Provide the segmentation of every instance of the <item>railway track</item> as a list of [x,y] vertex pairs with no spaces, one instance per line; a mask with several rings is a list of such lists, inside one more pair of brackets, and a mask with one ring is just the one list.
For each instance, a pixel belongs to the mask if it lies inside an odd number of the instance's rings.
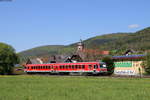
[[131,75],[133,76],[129,76],[125,75],[127,76],[119,75],[106,76],[102,75],[104,76],[92,75],[85,75],[87,76],[79,75],[56,75],[42,74],[34,74],[30,75],[26,74],[26,75],[31,76],[40,76],[53,77],[94,77],[98,78],[96,77],[103,78],[150,78],[150,75],[142,76],[135,76]]

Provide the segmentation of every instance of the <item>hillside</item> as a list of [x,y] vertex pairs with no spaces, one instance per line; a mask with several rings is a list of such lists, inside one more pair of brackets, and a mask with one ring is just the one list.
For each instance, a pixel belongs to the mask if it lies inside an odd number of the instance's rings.
[[25,61],[29,58],[39,57],[44,56],[49,56],[59,54],[65,54],[72,53],[74,50],[74,48],[68,46],[60,45],[47,45],[45,46],[41,46],[37,47],[27,50],[20,52],[19,54],[21,61]]
[[63,48],[65,46],[61,45],[45,45],[47,46],[43,46],[37,47],[27,50],[20,52],[19,55],[21,59],[21,62],[23,59],[23,61],[28,59],[30,57],[36,57],[45,55],[50,54],[57,54],[59,49]]
[[134,33],[118,33],[105,35],[99,36],[92,38],[89,39],[84,41],[88,48],[98,48],[104,50],[118,50],[131,49],[143,51],[149,49],[150,49],[150,27],[149,27]]
[[[91,48],[95,49],[106,50],[115,51],[117,53],[128,49],[132,49],[136,51],[142,51],[150,49],[150,27],[149,27],[142,30],[138,31],[134,33],[115,33],[104,35],[97,36],[83,41],[86,47],[87,48]],[[43,46],[35,48],[21,52],[18,54],[22,57],[30,57],[37,56],[50,55],[61,54],[74,53],[76,49],[75,50],[77,43],[75,43],[67,46],[59,45],[53,45]]]

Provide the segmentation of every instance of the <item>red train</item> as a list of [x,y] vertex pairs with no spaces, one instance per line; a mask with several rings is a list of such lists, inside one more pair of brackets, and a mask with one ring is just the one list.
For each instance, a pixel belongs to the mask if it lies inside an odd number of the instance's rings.
[[65,73],[81,73],[96,74],[106,73],[107,72],[107,68],[105,63],[101,62],[78,62],[76,63],[57,63],[41,64],[26,64],[25,67],[24,71],[28,73],[60,73],[58,74]]

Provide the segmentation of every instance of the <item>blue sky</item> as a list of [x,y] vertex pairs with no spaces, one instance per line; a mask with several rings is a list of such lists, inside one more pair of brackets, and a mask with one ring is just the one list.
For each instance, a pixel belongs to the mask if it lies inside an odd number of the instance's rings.
[[76,42],[80,41],[80,38],[84,40],[94,36],[101,35],[109,33],[124,32],[134,32],[144,28],[150,26],[150,0],[12,0],[12,2],[6,1],[0,1],[0,42],[4,42],[11,45],[15,48],[17,52],[21,51],[35,47],[45,45],[67,45]]

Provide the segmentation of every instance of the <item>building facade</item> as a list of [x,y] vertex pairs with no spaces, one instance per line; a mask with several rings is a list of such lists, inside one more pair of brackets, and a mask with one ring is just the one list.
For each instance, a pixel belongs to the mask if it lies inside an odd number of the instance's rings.
[[143,64],[143,60],[145,55],[129,55],[125,56],[113,56],[114,64],[115,65],[114,72],[115,75],[139,75],[145,72],[144,69]]

